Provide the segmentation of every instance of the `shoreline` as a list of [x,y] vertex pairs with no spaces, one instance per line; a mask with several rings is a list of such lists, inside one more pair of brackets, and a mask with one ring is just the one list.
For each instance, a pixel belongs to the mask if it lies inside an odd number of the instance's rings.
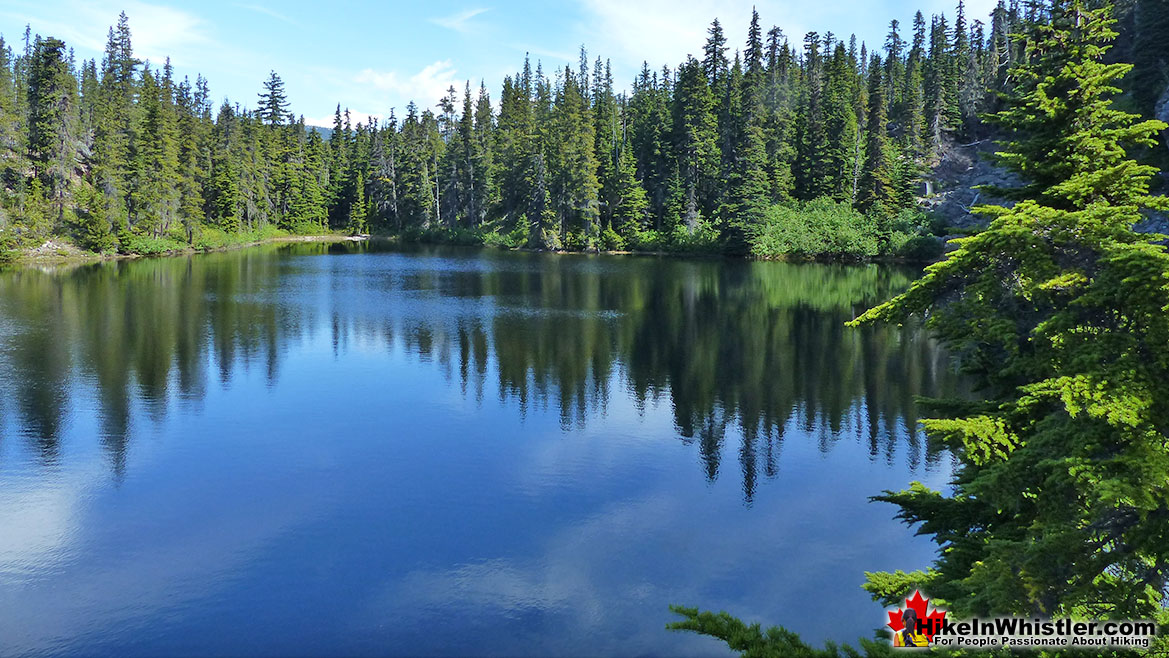
[[231,251],[249,248],[266,244],[281,243],[317,242],[322,243],[358,242],[370,240],[370,236],[366,234],[357,236],[326,234],[315,235],[279,235],[255,241],[224,245],[205,249],[190,247],[153,254],[121,253],[104,254],[85,251],[70,243],[51,239],[39,246],[20,250],[8,266],[13,267],[44,267],[77,266],[97,263],[160,257],[170,257]]
[[866,257],[781,255],[771,256],[733,256],[705,251],[686,252],[676,251],[597,250],[593,251],[536,249],[528,247],[510,247],[480,244],[452,244],[439,241],[406,241],[400,235],[372,234],[348,235],[332,234],[279,235],[254,241],[200,249],[194,247],[151,254],[125,253],[102,254],[84,251],[71,243],[49,239],[40,246],[22,249],[6,267],[50,267],[79,266],[97,263],[160,257],[172,257],[239,250],[269,244],[292,243],[328,243],[385,241],[401,245],[420,245],[485,249],[516,252],[587,256],[600,255],[762,262],[809,263],[854,265],[881,264],[923,266],[938,260],[919,260],[885,256]]

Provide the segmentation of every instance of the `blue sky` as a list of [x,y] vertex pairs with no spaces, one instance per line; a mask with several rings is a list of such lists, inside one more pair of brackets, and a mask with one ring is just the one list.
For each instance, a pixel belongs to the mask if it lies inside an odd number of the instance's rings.
[[[776,24],[797,43],[808,30],[831,31],[844,38],[853,33],[870,44],[883,41],[889,19],[896,18],[908,27],[914,12],[944,13],[952,20],[957,0],[564,0],[559,2],[478,0],[418,2],[374,2],[287,0],[276,2],[260,0],[149,3],[141,0],[6,0],[0,8],[0,33],[15,46],[28,23],[35,33],[59,37],[75,48],[78,58],[100,57],[108,29],[122,9],[129,15],[136,55],[159,65],[168,54],[180,76],[202,73],[208,78],[213,96],[253,107],[262,82],[273,69],[285,80],[293,111],[320,125],[330,125],[335,104],[350,108],[355,117],[386,116],[393,107],[400,113],[411,98],[421,106],[433,106],[451,83],[461,90],[465,80],[485,80],[495,101],[504,75],[520,69],[525,51],[543,62],[547,71],[576,61],[583,43],[591,56],[612,59],[617,84],[626,88],[644,59],[654,67],[681,62],[687,54],[700,52],[710,20],[720,18],[734,47],[741,49],[753,4],[758,7],[765,29]],[[969,16],[985,19],[996,0],[967,0]]]

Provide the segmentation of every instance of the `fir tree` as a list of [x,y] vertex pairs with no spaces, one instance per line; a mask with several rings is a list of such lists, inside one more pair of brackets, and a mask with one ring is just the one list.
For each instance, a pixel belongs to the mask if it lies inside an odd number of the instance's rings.
[[869,103],[867,125],[867,140],[865,152],[865,162],[862,173],[858,198],[858,205],[861,210],[880,216],[886,216],[893,211],[895,204],[893,161],[887,135],[887,125],[885,85],[885,77],[882,75],[880,57],[874,54],[869,70]]
[[76,130],[77,110],[76,82],[70,72],[65,56],[63,42],[52,37],[42,40],[38,38],[35,44],[29,74],[28,97],[29,114],[28,127],[28,150],[34,176],[41,180],[54,207],[55,222],[59,223],[63,218],[70,181],[75,172],[78,162]]
[[288,115],[288,108],[289,104],[284,89],[284,83],[275,71],[271,71],[269,77],[263,84],[264,90],[258,96],[259,107],[258,115],[263,122],[271,126],[281,125]]
[[674,142],[685,198],[683,213],[683,220],[689,230],[693,231],[700,216],[712,217],[714,209],[715,193],[719,171],[719,153],[716,140],[718,127],[714,111],[714,99],[699,63],[691,57],[680,67],[674,97]]

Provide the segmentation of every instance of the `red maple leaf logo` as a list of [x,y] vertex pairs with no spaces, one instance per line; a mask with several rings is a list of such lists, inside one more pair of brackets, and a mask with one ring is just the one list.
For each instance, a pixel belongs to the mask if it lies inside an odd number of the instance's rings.
[[936,608],[930,610],[929,599],[923,598],[919,590],[915,590],[912,596],[905,599],[906,608],[887,611],[889,619],[887,626],[895,633],[902,631],[904,627],[902,617],[906,609],[913,609],[921,623],[921,632],[928,640],[932,641],[934,636],[941,627],[941,623],[945,619],[946,611]]

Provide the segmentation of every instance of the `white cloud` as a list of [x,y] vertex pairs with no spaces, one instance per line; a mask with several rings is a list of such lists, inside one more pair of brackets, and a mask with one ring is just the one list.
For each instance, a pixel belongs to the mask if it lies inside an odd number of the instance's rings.
[[471,19],[488,11],[488,8],[472,8],[447,16],[434,18],[430,19],[430,22],[451,30],[461,33],[468,33],[472,30],[474,26],[468,23]]
[[457,71],[448,59],[435,62],[426,66],[418,72],[405,77],[396,71],[380,71],[369,68],[363,70],[353,78],[353,82],[370,87],[381,92],[391,100],[414,101],[421,107],[432,107],[446,94],[449,87],[453,85],[458,89],[462,87],[461,82],[455,78]]
[[[352,125],[362,122],[367,124],[371,118],[384,119],[389,116],[391,108],[396,108],[400,119],[406,105],[413,100],[420,110],[435,107],[452,85],[460,94],[465,82],[456,78],[457,71],[450,59],[434,62],[411,74],[393,70],[364,69],[355,74],[344,70],[325,67],[315,67],[310,71],[318,93],[330,98],[338,98],[342,109],[350,108],[350,116]],[[327,127],[333,127],[334,117],[330,115],[306,117],[306,124]]]

